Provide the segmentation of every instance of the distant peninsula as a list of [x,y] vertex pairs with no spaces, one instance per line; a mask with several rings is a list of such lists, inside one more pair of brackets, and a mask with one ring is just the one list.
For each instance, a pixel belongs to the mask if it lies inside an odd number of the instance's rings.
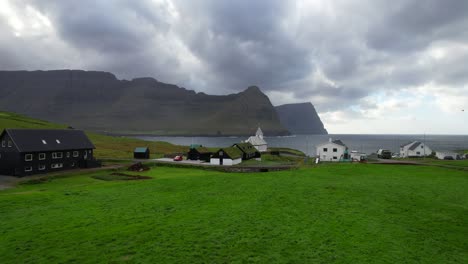
[[[281,118],[281,107],[275,109],[266,95],[257,86],[252,86],[240,93],[220,96],[194,92],[171,84],[164,83],[152,78],[138,78],[131,80],[119,80],[112,73],[96,71],[70,70],[53,70],[51,71],[0,71],[0,110],[15,112],[54,122],[58,122],[79,128],[100,132],[127,134],[163,135],[176,136],[238,136],[253,135],[259,123],[267,136],[276,136],[296,134],[295,129],[291,124],[309,121],[299,116],[289,118],[296,121]],[[307,127],[319,126],[318,131],[325,131],[319,118],[317,123],[307,124]],[[309,114],[313,116],[317,114],[310,103],[314,112]]]

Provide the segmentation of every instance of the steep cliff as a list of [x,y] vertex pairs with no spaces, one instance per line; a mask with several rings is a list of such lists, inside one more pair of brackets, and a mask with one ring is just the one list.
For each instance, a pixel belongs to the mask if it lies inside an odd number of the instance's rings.
[[327,130],[325,129],[323,124],[314,107],[311,103],[299,103],[297,104],[287,104],[275,107],[281,122],[283,126],[287,129],[293,134],[328,134]]

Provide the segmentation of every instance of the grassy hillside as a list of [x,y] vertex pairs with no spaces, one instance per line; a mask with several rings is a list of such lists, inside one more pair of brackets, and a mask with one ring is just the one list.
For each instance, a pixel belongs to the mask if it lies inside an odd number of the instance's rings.
[[158,167],[139,175],[151,176],[151,180],[125,181],[105,181],[92,178],[110,179],[108,170],[80,175],[75,172],[65,177],[38,184],[24,184],[15,189],[0,192],[0,254],[3,263],[112,263],[119,262],[144,263],[468,263],[468,257],[468,174],[462,171],[431,167],[349,164],[327,164],[312,168],[270,173],[242,174]]
[[[182,152],[187,151],[187,147],[174,145],[166,142],[150,142],[131,138],[121,137],[112,137],[88,132],[87,134],[96,146],[95,156],[99,159],[128,158],[133,158],[133,151],[135,147],[144,146],[149,146],[153,157],[159,157],[167,153]],[[34,119],[18,114],[6,112],[0,112],[0,131],[6,128],[40,128],[45,129],[66,128],[65,125],[50,123],[50,122]]]

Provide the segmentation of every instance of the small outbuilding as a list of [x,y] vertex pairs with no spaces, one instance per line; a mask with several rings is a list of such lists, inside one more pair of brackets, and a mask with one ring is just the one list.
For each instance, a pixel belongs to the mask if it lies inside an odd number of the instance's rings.
[[451,151],[436,151],[436,157],[441,160],[459,160],[461,159],[461,155],[455,152]]
[[150,157],[150,151],[149,147],[136,147],[134,151],[134,159],[149,159]]
[[243,153],[236,147],[227,147],[229,148],[224,148],[217,151],[212,155],[210,160],[210,164],[215,165],[227,165],[229,166],[238,164],[242,162],[242,157]]
[[192,145],[189,151],[188,150],[187,159],[190,160],[199,160],[203,161],[210,162],[210,159],[213,153],[207,148],[200,145],[194,146]]

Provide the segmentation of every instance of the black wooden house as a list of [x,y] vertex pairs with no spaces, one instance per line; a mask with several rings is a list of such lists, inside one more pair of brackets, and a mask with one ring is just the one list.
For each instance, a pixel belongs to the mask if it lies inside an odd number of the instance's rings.
[[191,147],[189,151],[188,150],[187,159],[190,160],[199,160],[209,162],[211,157],[213,153],[207,148],[200,146],[193,146],[195,147]]
[[43,129],[5,129],[0,135],[0,175],[6,175],[23,176],[42,173],[52,172],[77,168],[86,168],[100,166],[93,157],[93,150],[96,148],[83,131],[68,129],[63,130]]
[[242,143],[237,143],[232,145],[232,147],[235,147],[239,149],[242,153],[242,158],[243,160],[247,160],[255,158],[259,158],[261,157],[261,153],[250,143],[249,142],[246,142]]

